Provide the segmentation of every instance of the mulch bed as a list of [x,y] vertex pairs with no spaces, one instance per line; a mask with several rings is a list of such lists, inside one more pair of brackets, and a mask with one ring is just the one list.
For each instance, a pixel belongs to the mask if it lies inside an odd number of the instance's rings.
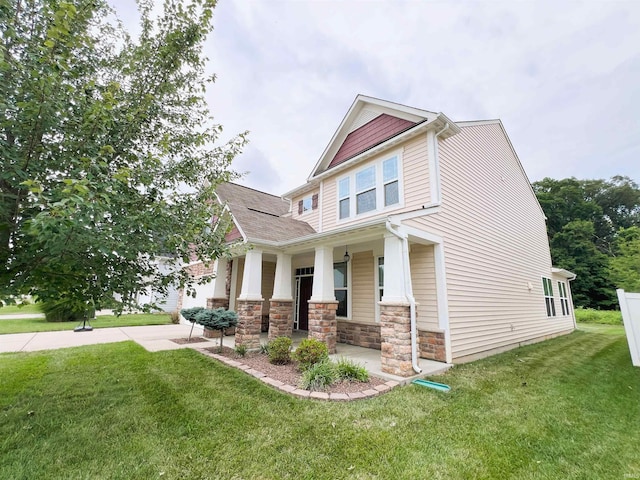
[[[248,353],[243,357],[237,354],[233,349],[224,346],[221,353],[219,347],[205,348],[209,352],[221,355],[242,363],[264,374],[273,379],[295,387],[299,387],[301,375],[295,362],[283,365],[275,365],[270,363],[266,354],[255,352]],[[353,393],[360,392],[371,389],[378,385],[383,385],[385,381],[370,374],[368,382],[339,382],[332,385],[323,391],[329,393]]]
[[202,337],[191,337],[191,339],[187,338],[181,338],[171,339],[169,340],[173,342],[181,345],[195,343],[200,343],[209,341],[206,338]]

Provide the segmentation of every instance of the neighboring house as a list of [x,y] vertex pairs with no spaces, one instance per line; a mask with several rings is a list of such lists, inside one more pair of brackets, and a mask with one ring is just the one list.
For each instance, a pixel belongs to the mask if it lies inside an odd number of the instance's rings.
[[342,342],[381,350],[382,369],[388,373],[407,376],[418,370],[418,357],[445,362],[462,362],[573,331],[575,323],[569,283],[574,274],[552,267],[543,213],[500,120],[454,122],[444,115],[367,97],[358,96],[304,184],[279,197],[234,184],[219,185],[217,195],[233,215],[234,227],[226,239],[243,243],[231,260],[219,259],[213,267],[218,276],[212,283],[210,306],[224,305],[238,312],[240,321],[236,333],[236,343],[258,348],[260,331],[268,328],[270,339],[300,329],[327,343],[332,352]]

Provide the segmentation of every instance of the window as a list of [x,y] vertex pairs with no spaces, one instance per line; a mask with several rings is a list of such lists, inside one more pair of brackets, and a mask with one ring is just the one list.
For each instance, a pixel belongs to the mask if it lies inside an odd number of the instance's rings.
[[556,316],[555,306],[554,302],[552,282],[550,278],[542,277],[545,300],[546,309],[547,317]]
[[558,282],[558,287],[560,298],[561,307],[563,316],[569,315],[569,308],[567,292],[566,288],[566,284],[563,282]]
[[371,166],[355,174],[356,188],[356,213],[359,214],[374,210],[376,209],[376,171],[375,166]]
[[334,263],[334,294],[338,304],[336,315],[338,317],[348,317],[348,298],[347,275],[347,262]]
[[378,257],[378,296],[377,301],[382,301],[382,299],[384,292],[384,257]]
[[388,207],[400,206],[402,193],[399,178],[401,177],[399,156],[397,155],[368,166],[358,171],[353,175],[342,178],[338,181],[337,189],[338,209],[338,218],[342,220],[355,216],[383,210]]
[[384,205],[387,206],[394,205],[399,203],[398,176],[398,172],[397,157],[393,157],[383,162],[383,177],[384,199]]
[[298,201],[298,214],[301,215],[305,213],[318,208],[318,194],[314,194],[306,197]]
[[350,212],[349,183],[349,177],[340,180],[338,184],[339,215],[340,220],[341,219],[350,217]]
[[303,199],[303,213],[311,210],[312,208],[312,200],[311,196],[309,196],[304,198]]

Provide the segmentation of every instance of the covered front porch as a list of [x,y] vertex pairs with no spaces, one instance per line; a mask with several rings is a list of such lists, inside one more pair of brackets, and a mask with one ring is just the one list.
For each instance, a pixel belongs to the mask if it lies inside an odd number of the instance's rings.
[[442,319],[446,317],[446,300],[442,294],[444,281],[442,247],[435,237],[426,237],[420,232],[408,232],[401,228],[390,228],[382,221],[367,227],[349,228],[328,234],[278,245],[253,244],[250,249],[241,250],[230,260],[220,259],[216,262],[213,295],[206,303],[211,307],[224,306],[236,311],[240,319],[234,335],[235,345],[244,345],[250,350],[260,348],[260,343],[282,336],[315,338],[326,343],[331,354],[351,353],[352,346],[363,358],[366,352],[367,364],[380,373],[400,377],[410,377],[420,371],[422,361],[450,362],[448,344],[448,325],[443,325]]

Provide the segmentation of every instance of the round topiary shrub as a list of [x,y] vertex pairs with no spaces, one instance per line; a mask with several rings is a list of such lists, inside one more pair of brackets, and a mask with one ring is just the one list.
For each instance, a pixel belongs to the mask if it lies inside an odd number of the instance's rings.
[[309,369],[313,365],[328,359],[328,348],[326,344],[316,339],[310,338],[302,340],[297,348],[292,355],[293,359],[299,362],[299,366],[300,370],[305,371]]
[[268,347],[268,354],[269,362],[273,364],[284,364],[289,363],[291,359],[290,355],[292,343],[291,339],[287,337],[279,337],[269,342]]

